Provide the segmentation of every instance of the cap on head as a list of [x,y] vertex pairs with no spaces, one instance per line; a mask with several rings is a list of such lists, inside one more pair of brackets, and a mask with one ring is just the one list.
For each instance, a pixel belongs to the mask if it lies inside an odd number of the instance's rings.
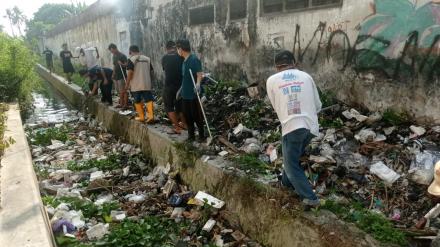
[[183,51],[190,52],[191,50],[191,46],[189,40],[185,39],[180,39],[182,40],[178,40],[176,44],[176,47],[182,49]]
[[176,43],[173,41],[168,41],[166,44],[166,49],[172,49],[176,47]]
[[116,51],[117,47],[114,43],[111,43],[108,48],[108,50],[110,50],[115,49]]
[[138,46],[136,45],[131,45],[129,48],[129,52],[139,53],[140,51]]
[[280,52],[275,56],[275,65],[278,66],[284,66],[293,65],[296,63],[295,58],[293,53],[287,50],[284,50]]

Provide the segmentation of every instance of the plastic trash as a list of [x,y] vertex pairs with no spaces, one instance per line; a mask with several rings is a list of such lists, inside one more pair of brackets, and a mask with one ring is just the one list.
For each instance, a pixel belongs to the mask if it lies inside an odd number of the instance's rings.
[[371,173],[377,176],[383,180],[387,183],[391,185],[393,183],[399,178],[400,178],[400,175],[396,173],[396,172],[387,166],[381,161],[371,165],[370,170]]
[[209,219],[205,224],[202,229],[203,231],[210,232],[212,230],[216,223],[216,221],[212,219]]
[[108,224],[104,224],[100,223],[96,225],[87,230],[86,233],[89,240],[98,240],[104,237],[108,232],[109,225]]
[[174,194],[169,198],[168,202],[171,206],[176,207],[182,204],[183,202],[183,198],[178,194]]
[[185,210],[186,209],[181,207],[177,207],[173,209],[173,212],[172,212],[170,217],[173,219],[180,218],[182,217],[183,213]]
[[223,157],[227,155],[228,154],[230,154],[226,151],[221,151],[221,152],[217,154],[222,157]]
[[221,209],[225,204],[225,202],[218,199],[204,192],[200,191],[196,194],[195,199],[196,199],[202,202],[204,202],[214,207],[214,208]]
[[68,233],[72,233],[75,232],[76,228],[72,223],[65,219],[57,219],[59,220],[55,220],[52,224],[52,229],[55,234],[59,234],[64,233],[64,234]]
[[413,137],[421,136],[425,134],[426,133],[426,129],[425,129],[422,127],[420,127],[412,125],[411,127],[410,125],[410,129],[414,134],[415,136]]
[[113,221],[119,222],[124,220],[126,217],[126,213],[124,211],[120,211],[112,210],[110,213],[110,215]]
[[413,181],[419,184],[425,185],[429,185],[432,181],[434,177],[434,166],[437,161],[440,161],[440,152],[433,151],[429,151],[425,150],[426,151],[416,154],[415,158],[412,162],[410,168],[408,172],[409,174],[409,178]]
[[104,178],[105,176],[103,171],[97,171],[90,174],[90,181],[93,181]]
[[248,154],[252,154],[259,153],[261,150],[261,146],[255,143],[249,143],[249,144],[243,147],[242,148],[243,151]]
[[146,196],[142,194],[140,195],[131,194],[126,196],[128,199],[128,201],[138,203],[143,202],[146,198]]
[[359,133],[355,135],[355,139],[361,142],[362,143],[372,142],[374,141],[376,137],[376,133],[373,130],[369,129],[364,129],[359,132]]

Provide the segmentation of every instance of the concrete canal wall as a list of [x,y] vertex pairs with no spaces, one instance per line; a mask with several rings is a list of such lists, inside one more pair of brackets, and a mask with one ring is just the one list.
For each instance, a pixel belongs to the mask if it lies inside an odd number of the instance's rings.
[[186,184],[190,185],[193,190],[205,190],[226,202],[228,221],[239,223],[242,227],[244,232],[253,238],[266,245],[275,247],[298,246],[336,246],[340,247],[363,246],[381,246],[379,243],[363,232],[351,225],[338,220],[334,215],[326,211],[321,211],[317,214],[293,210],[282,209],[288,197],[286,193],[259,182],[233,174],[225,168],[232,164],[216,155],[206,162],[189,151],[185,151],[178,145],[182,140],[167,135],[164,131],[162,126],[147,126],[120,114],[114,109],[101,104],[98,100],[86,99],[77,85],[69,85],[61,77],[51,74],[43,67],[37,66],[37,72],[57,89],[77,108],[83,107],[100,122],[112,133],[120,137],[129,143],[139,146],[146,155],[151,157],[159,165],[172,164],[179,173]]
[[33,167],[32,158],[23,127],[21,119],[18,105],[10,105],[7,116],[5,139],[13,138],[14,142],[6,149],[4,154],[1,158],[0,175],[0,245],[6,247],[50,247],[55,246],[53,242],[50,226],[41,198],[37,179]]

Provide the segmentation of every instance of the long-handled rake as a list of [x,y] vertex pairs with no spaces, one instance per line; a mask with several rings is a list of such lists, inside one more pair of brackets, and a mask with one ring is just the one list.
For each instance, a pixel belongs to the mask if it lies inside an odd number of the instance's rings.
[[202,112],[205,122],[206,123],[209,135],[209,138],[207,140],[207,145],[209,146],[211,143],[213,139],[207,119],[202,102],[201,101],[199,93],[197,89],[196,83],[194,78],[193,73],[191,69],[189,69],[189,70],[196,93]]

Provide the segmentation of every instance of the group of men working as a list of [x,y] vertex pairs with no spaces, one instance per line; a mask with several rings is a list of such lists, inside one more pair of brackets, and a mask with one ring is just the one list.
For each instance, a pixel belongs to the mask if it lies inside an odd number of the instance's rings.
[[[302,199],[306,207],[314,207],[319,205],[319,201],[300,164],[300,159],[312,138],[318,135],[319,127],[317,115],[322,106],[315,83],[310,75],[296,68],[296,63],[293,53],[289,51],[281,51],[275,58],[275,65],[277,72],[267,80],[266,87],[268,97],[281,123],[282,133],[282,145],[284,164],[281,184],[295,191]],[[196,95],[199,90],[203,77],[201,61],[192,52],[189,40],[180,40],[176,42],[170,41],[166,44],[167,53],[162,59],[162,64],[165,75],[163,98],[165,109],[173,125],[172,132],[179,135],[184,127],[188,129],[188,139],[191,141],[195,140],[195,126],[197,126],[200,142],[205,139],[203,119],[201,113],[201,105]],[[79,71],[81,75],[89,77],[92,84],[91,88],[95,87],[96,81],[100,81],[103,100],[111,104],[111,90],[114,79],[120,98],[118,107],[128,108],[128,93],[132,94],[137,115],[136,120],[145,121],[145,108],[147,113],[146,123],[150,123],[154,120],[153,107],[152,80],[154,73],[150,58],[141,54],[137,46],[130,46],[129,51],[129,58],[120,52],[115,45],[111,44],[108,48],[113,55],[113,69],[99,67],[92,69]]]

